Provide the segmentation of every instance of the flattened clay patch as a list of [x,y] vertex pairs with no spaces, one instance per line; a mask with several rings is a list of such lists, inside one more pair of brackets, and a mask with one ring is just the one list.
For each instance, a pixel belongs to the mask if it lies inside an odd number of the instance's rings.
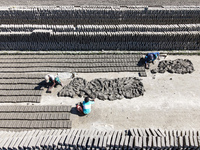
[[140,79],[131,77],[127,77],[123,78],[112,79],[100,78],[89,81],[88,83],[85,79],[81,78],[75,78],[66,86],[60,91],[58,92],[58,96],[61,97],[73,97],[77,95],[81,97],[83,96],[83,97],[87,96],[91,98],[97,98],[101,100],[113,100],[125,98],[132,99],[130,98],[138,97],[144,94],[144,88],[143,84]]
[[168,60],[160,61],[157,68],[156,69],[152,69],[151,72],[151,73],[155,73],[157,72],[161,73],[165,73],[165,71],[169,72],[170,73],[185,74],[187,73],[191,73],[195,70],[194,69],[193,65],[191,61],[187,59],[177,59],[175,60]]

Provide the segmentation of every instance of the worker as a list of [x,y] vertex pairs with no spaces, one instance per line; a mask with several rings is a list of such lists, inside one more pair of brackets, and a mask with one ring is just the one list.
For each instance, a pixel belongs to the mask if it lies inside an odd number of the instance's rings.
[[83,115],[86,115],[90,113],[91,111],[91,104],[93,104],[95,100],[90,100],[89,97],[85,97],[84,101],[83,102],[82,104],[81,102],[78,104],[76,104],[76,107],[79,112]]
[[157,58],[159,61],[160,57],[159,59],[160,55],[160,53],[158,52],[154,52],[156,53],[148,53],[145,57],[145,68],[149,69],[149,63],[153,63],[154,65],[154,62]]
[[47,92],[50,93],[51,93],[51,89],[54,87],[58,87],[56,86],[59,85],[63,86],[60,80],[59,81],[59,77],[57,76],[51,75],[49,74],[45,76],[45,78],[48,88]]

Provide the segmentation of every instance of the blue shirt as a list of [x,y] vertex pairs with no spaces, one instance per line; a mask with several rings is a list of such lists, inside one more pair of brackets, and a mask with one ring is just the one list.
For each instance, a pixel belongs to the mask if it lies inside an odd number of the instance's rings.
[[[145,63],[152,61],[154,61],[157,57],[158,56],[160,55],[159,52],[154,52],[156,53],[148,53],[145,57]],[[153,55],[153,58],[151,60],[150,55]]]
[[85,114],[89,114],[91,111],[91,104],[95,103],[93,102],[95,101],[91,101],[87,102],[83,101],[83,113]]

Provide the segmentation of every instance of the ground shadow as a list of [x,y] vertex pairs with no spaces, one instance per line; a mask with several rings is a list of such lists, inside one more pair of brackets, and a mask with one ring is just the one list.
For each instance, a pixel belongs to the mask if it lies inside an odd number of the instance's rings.
[[35,90],[42,90],[43,88],[47,88],[47,85],[44,79],[43,81],[42,81],[39,83],[37,85],[34,89]]
[[145,59],[144,58],[140,58],[140,59],[137,64],[137,66],[141,67],[145,65]]
[[77,115],[81,117],[85,116],[87,115],[84,115],[79,112],[78,111],[76,108],[77,107],[72,107],[71,110],[71,114],[73,114]]

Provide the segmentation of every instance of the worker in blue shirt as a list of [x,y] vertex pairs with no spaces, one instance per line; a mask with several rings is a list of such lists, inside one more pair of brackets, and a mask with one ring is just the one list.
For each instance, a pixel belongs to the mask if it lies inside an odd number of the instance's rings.
[[90,100],[89,97],[85,97],[84,101],[82,102],[84,103],[77,104],[76,107],[79,112],[84,115],[86,115],[90,113],[91,111],[91,104],[93,104],[95,100]]
[[145,68],[149,69],[147,68],[149,68],[149,63],[151,63],[151,61],[154,65],[154,61],[158,58],[159,61],[160,57],[159,59],[160,53],[158,52],[154,52],[156,53],[148,53],[145,57]]

